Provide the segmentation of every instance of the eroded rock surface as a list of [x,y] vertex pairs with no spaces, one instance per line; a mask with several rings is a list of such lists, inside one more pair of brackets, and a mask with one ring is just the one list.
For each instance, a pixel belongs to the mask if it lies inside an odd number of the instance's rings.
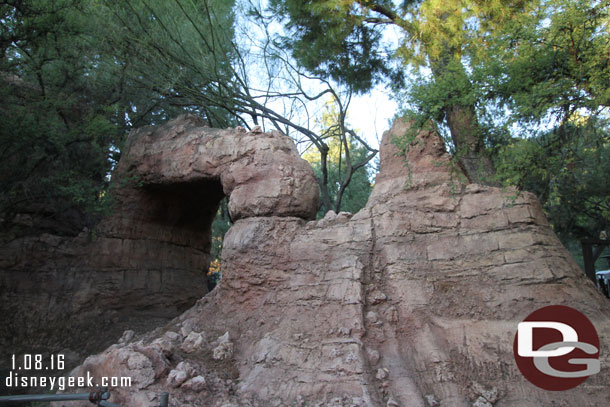
[[[407,153],[408,170],[390,139],[403,134],[408,124],[400,120],[383,136],[381,170],[368,205],[355,215],[330,213],[322,220],[308,222],[298,217],[279,217],[261,213],[237,220],[224,239],[222,277],[220,287],[168,325],[91,357],[71,374],[78,376],[90,371],[99,376],[130,376],[138,379],[131,387],[114,389],[114,402],[131,406],[155,405],[160,391],[170,391],[171,406],[555,406],[598,406],[610,404],[608,362],[610,330],[610,306],[581,271],[552,232],[534,195],[478,185],[463,185],[450,175],[449,160],[436,133],[423,133]],[[590,318],[600,334],[602,371],[573,390],[559,393],[542,391],[525,380],[514,363],[512,347],[517,324],[535,309],[552,304],[564,304],[578,309]],[[231,351],[218,358],[223,343]]]
[[221,130],[207,128],[195,117],[183,116],[163,126],[140,129],[130,134],[115,176],[115,206],[112,216],[104,220],[93,230],[84,230],[75,238],[47,234],[13,239],[0,246],[0,371],[9,366],[11,354],[65,353],[68,366],[86,355],[100,351],[117,340],[125,329],[145,332],[170,320],[191,306],[207,292],[205,276],[210,260],[210,227],[222,197],[230,195],[229,208],[233,220],[257,216],[312,218],[317,210],[318,191],[312,169],[298,154],[292,140],[278,133],[247,132],[243,129]]

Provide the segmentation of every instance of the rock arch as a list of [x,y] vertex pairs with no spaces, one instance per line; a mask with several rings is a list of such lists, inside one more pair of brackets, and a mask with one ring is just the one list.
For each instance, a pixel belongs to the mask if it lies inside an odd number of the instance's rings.
[[105,219],[92,231],[84,230],[77,238],[66,238],[50,235],[18,239],[0,247],[2,292],[0,296],[1,355],[0,368],[10,360],[10,354],[37,350],[55,352],[67,349],[73,351],[69,364],[112,343],[127,329],[146,330],[159,325],[191,306],[208,291],[204,277],[210,261],[211,225],[221,197],[228,196],[230,216],[233,220],[265,216],[296,217],[306,219],[314,217],[317,209],[318,189],[311,166],[300,158],[292,140],[278,133],[247,132],[243,129],[219,130],[206,127],[201,120],[193,116],[182,116],[162,126],[142,128],[129,135],[114,177],[114,207],[111,216]]
[[156,186],[186,183],[202,180],[218,180],[222,186],[223,191],[229,198],[229,211],[233,220],[258,216],[288,216],[311,219],[315,216],[319,194],[313,171],[307,162],[301,159],[292,140],[278,132],[264,133],[257,127],[251,133],[242,128],[223,130],[204,127],[204,122],[194,116],[182,116],[163,126],[142,128],[131,134],[126,146],[127,151],[118,168],[120,177],[136,178],[140,186]]

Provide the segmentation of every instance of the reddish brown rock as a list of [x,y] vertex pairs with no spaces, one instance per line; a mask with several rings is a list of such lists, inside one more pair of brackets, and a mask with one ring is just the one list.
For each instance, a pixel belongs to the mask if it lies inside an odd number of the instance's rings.
[[[552,406],[558,400],[573,406],[598,406],[610,404],[607,348],[610,344],[610,306],[588,281],[550,229],[534,196],[477,185],[463,185],[451,177],[448,161],[436,134],[424,133],[418,149],[408,150],[409,170],[403,167],[401,158],[392,153],[391,136],[404,134],[407,123],[398,122],[382,141],[382,169],[367,207],[352,216],[331,214],[317,222],[295,217],[241,217],[224,237],[222,279],[219,287],[171,323],[150,333],[113,346],[76,369],[72,374],[80,376],[89,370],[97,377],[123,375],[138,378],[136,386],[114,389],[113,402],[131,406],[155,405],[159,392],[169,391],[173,406]],[[589,316],[600,336],[602,371],[575,389],[561,393],[543,391],[530,384],[517,369],[512,350],[517,324],[533,311],[548,304],[566,304]],[[215,349],[230,339],[233,354],[221,360],[214,360]],[[149,173],[148,179],[162,179],[166,175]],[[153,360],[153,354],[170,355],[164,360]],[[149,349],[163,342],[165,346],[156,353]],[[179,374],[187,363],[189,374]],[[182,335],[174,341],[158,340]],[[188,382],[200,376],[197,385]]]
[[242,129],[220,130],[207,128],[195,117],[183,116],[162,126],[134,131],[128,138],[115,177],[115,205],[112,215],[92,230],[84,230],[76,237],[57,236],[50,234],[14,239],[0,246],[0,368],[7,367],[12,353],[66,353],[71,365],[85,355],[99,351],[117,340],[124,330],[146,331],[167,321],[191,306],[207,292],[205,275],[210,261],[211,224],[223,196],[229,196],[229,209],[233,220],[257,216],[270,216],[312,218],[317,210],[318,189],[311,167],[299,157],[293,141],[278,133],[249,133]]
[[151,127],[138,130],[130,136],[125,157],[120,161],[119,172],[136,177],[138,182],[149,187],[158,186],[188,184],[211,180],[219,182],[225,195],[229,197],[229,210],[233,220],[255,216],[293,216],[311,220],[317,211],[318,192],[317,185],[313,180],[313,171],[307,162],[298,158],[298,153],[292,139],[279,133],[247,132],[243,129],[220,130],[202,127],[203,122],[193,116],[184,116],[168,125],[157,128]]

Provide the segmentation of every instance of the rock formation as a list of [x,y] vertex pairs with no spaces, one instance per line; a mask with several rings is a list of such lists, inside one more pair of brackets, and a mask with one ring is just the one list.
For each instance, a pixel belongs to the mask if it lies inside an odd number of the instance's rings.
[[0,371],[8,368],[11,354],[65,353],[67,365],[73,367],[87,355],[100,351],[117,340],[126,329],[145,332],[170,320],[191,306],[207,292],[205,276],[210,260],[210,227],[222,197],[230,195],[229,210],[233,220],[257,216],[297,216],[307,219],[315,217],[318,191],[312,169],[299,155],[292,141],[286,136],[241,130],[217,130],[204,127],[203,122],[192,116],[184,116],[158,128],[143,128],[131,134],[123,151],[123,156],[115,173],[115,205],[112,216],[104,220],[93,230],[83,230],[76,238],[49,234],[19,237],[0,245]]
[[[194,128],[189,120],[155,130],[145,130],[130,138],[129,153],[120,166],[144,184],[143,194],[150,190],[180,206],[197,185],[202,196],[219,196],[218,184],[231,199],[230,209],[235,223],[224,238],[221,285],[173,321],[142,336],[126,332],[122,341],[89,358],[70,374],[133,378],[130,387],[114,388],[112,402],[134,407],[155,405],[160,391],[170,391],[171,406],[566,406],[610,406],[609,381],[610,305],[584,276],[550,228],[534,195],[478,185],[461,185],[453,175],[439,136],[425,131],[402,157],[392,143],[392,137],[403,135],[409,123],[398,120],[382,140],[381,169],[367,207],[355,214],[329,212],[323,220],[307,221],[316,210],[315,185],[310,173],[294,155],[290,141],[280,136]],[[551,303],[568,305],[586,314],[599,331],[602,371],[572,390],[559,393],[541,390],[529,383],[516,368],[512,347],[517,324],[533,311]],[[184,224],[197,225],[198,216],[197,205],[187,204],[192,212],[184,213]],[[242,157],[250,164],[231,171],[235,157]],[[227,156],[207,155],[209,145],[227,152]],[[123,219],[127,224],[140,213],[134,209]],[[280,147],[263,143],[259,140],[281,139]],[[236,144],[235,133],[243,135]],[[278,164],[269,170],[266,163]]]

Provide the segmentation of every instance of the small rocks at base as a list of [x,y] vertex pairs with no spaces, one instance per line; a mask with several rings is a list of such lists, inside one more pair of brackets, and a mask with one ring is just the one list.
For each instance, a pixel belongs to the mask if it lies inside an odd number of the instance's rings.
[[204,377],[200,375],[196,375],[198,376],[193,377],[182,384],[181,388],[187,390],[192,391],[198,393],[202,391],[206,388],[206,381]]
[[187,353],[192,353],[197,351],[203,349],[203,345],[205,344],[205,340],[204,336],[200,333],[192,331],[188,335],[184,340],[181,346],[182,350]]
[[390,397],[387,402],[386,405],[386,407],[400,407],[400,405],[394,398]]
[[429,407],[438,407],[440,406],[440,402],[435,395],[431,394],[429,394],[424,397],[427,405]]
[[166,382],[169,387],[175,388],[179,387],[189,379],[195,375],[196,370],[190,363],[182,361],[178,364],[175,369],[171,370],[169,374]]
[[220,336],[215,342],[219,344],[214,348],[212,356],[214,360],[224,360],[232,357],[234,345],[229,339],[229,333],[225,331],[225,335]]
[[475,407],[493,407],[493,404],[491,403],[483,397],[481,396],[474,402],[472,406]]

